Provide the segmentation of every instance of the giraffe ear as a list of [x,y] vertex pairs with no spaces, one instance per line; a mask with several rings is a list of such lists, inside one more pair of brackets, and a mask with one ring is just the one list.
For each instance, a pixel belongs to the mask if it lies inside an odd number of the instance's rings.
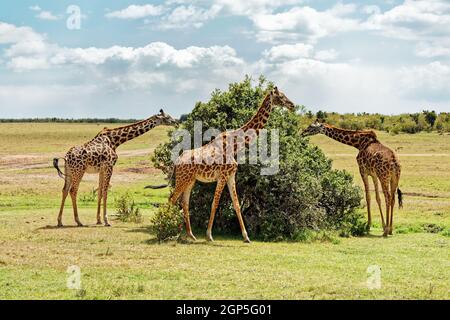
[[278,94],[279,92],[278,88],[277,87],[276,85],[274,88],[274,92]]

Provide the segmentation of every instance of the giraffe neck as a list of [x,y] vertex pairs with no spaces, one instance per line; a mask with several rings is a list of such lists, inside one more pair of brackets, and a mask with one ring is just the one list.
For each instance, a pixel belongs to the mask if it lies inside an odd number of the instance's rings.
[[250,129],[252,129],[256,131],[256,133],[259,133],[259,130],[263,129],[265,126],[272,111],[273,107],[271,99],[270,94],[266,96],[257,112],[245,125],[239,129],[245,132]]
[[144,134],[158,125],[158,122],[154,116],[147,119],[130,125],[117,128],[113,129],[108,129],[105,133],[109,138],[114,148],[116,148],[122,144],[126,142]]
[[273,106],[270,95],[267,95],[264,99],[261,105],[256,113],[245,125],[238,129],[234,131],[233,143],[233,147],[234,157],[237,153],[240,149],[241,150],[250,144],[259,134],[260,130],[264,128],[273,109]]
[[325,125],[323,133],[327,136],[337,141],[347,145],[352,146],[360,150],[366,148],[370,143],[378,141],[377,140],[375,133],[372,131],[363,132],[359,131],[346,130],[327,125]]

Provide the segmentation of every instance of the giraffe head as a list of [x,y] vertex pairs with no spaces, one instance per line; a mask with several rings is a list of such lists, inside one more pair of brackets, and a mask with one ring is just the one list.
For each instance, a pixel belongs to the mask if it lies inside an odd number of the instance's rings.
[[157,115],[155,115],[155,121],[157,124],[168,125],[173,125],[177,126],[179,123],[179,121],[173,118],[168,114],[167,114],[161,109],[159,114]]
[[285,94],[280,91],[279,91],[277,87],[274,87],[270,93],[270,97],[272,104],[278,106],[282,107],[286,107],[288,110],[293,111],[295,110],[295,106],[293,102],[292,102],[287,98]]
[[324,123],[322,123],[317,120],[313,123],[301,133],[301,136],[305,137],[306,136],[317,135],[315,134],[323,133],[325,128]]

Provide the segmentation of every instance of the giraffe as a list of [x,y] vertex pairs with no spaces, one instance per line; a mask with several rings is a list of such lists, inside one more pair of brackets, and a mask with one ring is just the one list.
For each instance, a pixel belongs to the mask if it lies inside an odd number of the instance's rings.
[[[180,196],[182,196],[182,205],[186,227],[186,231],[189,237],[195,241],[196,239],[192,232],[189,213],[189,203],[191,191],[197,180],[203,182],[208,183],[217,182],[208,225],[206,235],[208,241],[213,241],[212,230],[215,215],[223,189],[227,185],[229,190],[239,223],[244,242],[250,242],[244,223],[242,216],[236,189],[235,176],[238,168],[238,164],[235,158],[237,152],[249,144],[264,127],[267,122],[271,112],[275,106],[286,107],[293,112],[295,105],[276,87],[267,94],[255,115],[243,126],[237,130],[227,131],[223,132],[210,142],[199,148],[184,151],[177,159],[174,163],[175,182],[175,186],[169,201],[172,205],[176,203]],[[221,159],[227,158],[226,161],[220,161],[211,163],[210,159],[218,159],[217,156]],[[155,188],[160,188],[164,186],[159,186]],[[226,150],[224,155],[223,150]]]
[[[389,148],[380,143],[374,131],[370,130],[358,131],[341,129],[333,126],[316,121],[302,132],[302,136],[308,136],[321,133],[337,141],[354,147],[358,149],[357,161],[362,179],[364,184],[368,215],[368,225],[371,226],[371,214],[369,186],[369,175],[372,179],[375,187],[376,200],[378,204],[382,222],[383,230],[383,236],[392,235],[393,227],[393,213],[395,202],[395,192],[397,192],[400,209],[402,206],[402,192],[398,187],[401,171],[401,167],[396,153]],[[385,200],[386,208],[386,221],[384,220],[379,191],[379,185],[378,181],[380,181]]]
[[101,224],[100,213],[103,199],[103,218],[105,226],[110,226],[107,215],[107,197],[114,166],[118,158],[116,152],[116,148],[122,144],[145,133],[159,125],[176,125],[177,121],[160,109],[160,114],[155,115],[145,120],[129,125],[113,129],[104,128],[91,140],[83,145],[73,147],[69,150],[64,158],[65,162],[65,174],[60,170],[58,164],[59,158],[53,159],[53,164],[57,171],[59,176],[65,180],[65,182],[62,192],[62,199],[59,213],[57,221],[58,227],[62,227],[62,216],[66,198],[70,194],[72,200],[74,216],[75,221],[79,227],[83,226],[78,216],[77,199],[77,194],[79,186],[85,172],[92,173],[99,173],[98,199],[97,210],[97,224]]

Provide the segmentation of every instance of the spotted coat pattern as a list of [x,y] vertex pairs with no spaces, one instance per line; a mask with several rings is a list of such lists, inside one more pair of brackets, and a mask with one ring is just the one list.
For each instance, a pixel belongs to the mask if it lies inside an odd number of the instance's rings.
[[[393,212],[395,203],[395,194],[398,188],[401,171],[401,168],[397,154],[379,141],[374,131],[362,131],[346,130],[326,124],[315,122],[306,129],[303,133],[304,136],[321,133],[337,141],[354,147],[358,149],[357,161],[359,169],[365,188],[368,216],[368,224],[371,225],[371,208],[368,176],[372,178],[375,188],[375,193],[382,221],[385,236],[392,233]],[[385,198],[386,210],[386,222],[384,219],[379,192],[379,181]]]
[[64,173],[65,183],[62,192],[62,198],[61,205],[58,217],[58,226],[62,227],[62,216],[66,198],[70,194],[72,201],[75,221],[78,226],[83,226],[78,216],[77,203],[77,194],[80,183],[85,173],[99,173],[99,178],[97,216],[97,224],[101,224],[100,212],[103,200],[103,218],[105,226],[109,226],[107,214],[107,203],[108,189],[113,172],[114,165],[116,164],[118,157],[115,149],[122,144],[147,132],[156,126],[161,124],[172,125],[177,123],[173,118],[165,114],[161,109],[161,113],[147,119],[128,126],[112,129],[105,128],[101,131],[90,141],[80,146],[72,147],[67,153],[64,159],[65,163]]

